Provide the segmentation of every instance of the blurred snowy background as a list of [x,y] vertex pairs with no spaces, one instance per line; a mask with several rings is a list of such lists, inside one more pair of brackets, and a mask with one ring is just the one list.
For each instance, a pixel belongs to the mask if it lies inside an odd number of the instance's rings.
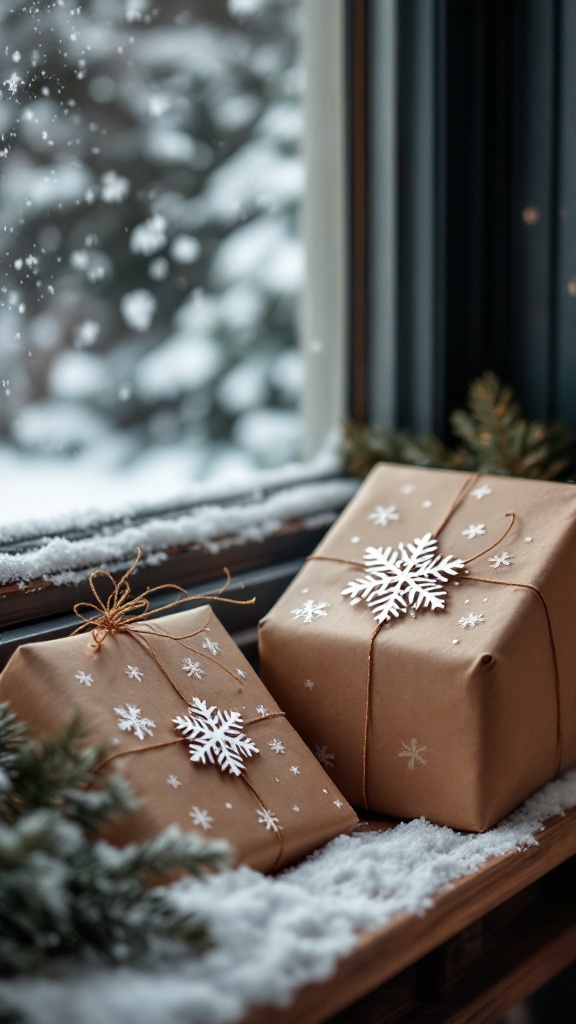
[[1,5],[0,222],[3,234],[0,310],[0,523],[55,512],[144,504],[186,491],[196,480],[233,485],[299,457],[302,369],[297,340],[299,294],[303,277],[303,253],[299,235],[299,206],[304,186],[299,0],[111,0],[16,0]]

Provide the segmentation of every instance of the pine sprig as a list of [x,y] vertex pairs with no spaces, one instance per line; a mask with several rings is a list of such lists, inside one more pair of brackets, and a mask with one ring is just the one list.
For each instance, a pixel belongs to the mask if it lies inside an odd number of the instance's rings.
[[31,971],[56,954],[91,952],[112,960],[122,960],[162,943],[184,943],[198,951],[209,941],[204,923],[195,916],[176,910],[166,893],[150,886],[184,869],[198,877],[229,862],[230,852],[226,843],[207,843],[174,827],[149,840],[117,849],[102,839],[90,839],[85,829],[95,830],[113,814],[131,812],[137,805],[125,781],[102,771],[103,749],[82,747],[82,731],[77,720],[68,723],[59,735],[32,740],[5,703],[0,706],[0,973]]
[[504,386],[492,372],[488,371],[470,384],[466,409],[457,410],[449,417],[453,433],[462,444],[451,449],[434,435],[388,430],[380,426],[363,426],[349,421],[344,428],[344,447],[348,468],[357,475],[364,477],[376,463],[383,461],[416,465],[434,468],[446,468],[542,479],[556,479],[564,474],[570,462],[566,452],[573,441],[571,433],[561,423],[548,424],[526,420],[511,388]]
[[547,425],[538,421],[528,421],[523,417],[521,407],[510,387],[502,385],[493,373],[487,372],[470,385],[467,402],[469,411],[455,410],[450,419],[453,432],[466,446],[475,459],[475,468],[481,472],[542,479],[555,479],[569,466],[569,460],[564,454],[572,439],[570,432],[560,423]]

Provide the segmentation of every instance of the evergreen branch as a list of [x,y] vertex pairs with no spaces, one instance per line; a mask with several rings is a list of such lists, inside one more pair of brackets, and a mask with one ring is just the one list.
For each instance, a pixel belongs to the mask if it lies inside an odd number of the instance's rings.
[[573,435],[560,423],[547,425],[537,421],[527,421],[511,388],[503,385],[493,373],[488,371],[470,385],[467,400],[467,408],[454,411],[450,418],[451,428],[462,446],[450,448],[434,435],[389,430],[380,426],[362,426],[350,421],[344,425],[344,448],[349,471],[363,477],[379,461],[410,464],[435,468],[446,468],[541,479],[556,479],[564,474],[570,462],[566,452],[573,441]]
[[90,841],[85,833],[115,814],[135,809],[136,803],[125,781],[102,770],[103,749],[81,747],[82,729],[75,719],[56,736],[32,740],[6,704],[0,706],[0,974],[32,970],[57,954],[93,952],[115,962],[152,948],[160,941],[201,950],[209,941],[204,923],[194,914],[183,913],[171,904],[168,894],[150,885],[184,870],[198,877],[230,863],[230,849],[225,842],[205,843],[192,833],[184,834],[174,827],[151,839],[119,849],[102,840]]

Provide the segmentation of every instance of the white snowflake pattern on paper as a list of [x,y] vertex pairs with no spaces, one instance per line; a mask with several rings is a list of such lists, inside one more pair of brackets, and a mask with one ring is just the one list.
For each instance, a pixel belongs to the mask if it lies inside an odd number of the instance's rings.
[[485,524],[470,524],[466,529],[462,531],[462,535],[470,539],[474,539],[475,537],[484,535],[486,533]]
[[458,621],[458,625],[464,629],[468,628],[473,629],[478,624],[484,622],[484,618],[482,614],[478,614],[471,612],[466,616],[462,616]]
[[194,661],[189,657],[183,659],[182,664],[182,668],[189,678],[195,677],[200,680],[205,673],[198,661]]
[[299,806],[295,805],[293,805],[292,808],[293,812],[298,813],[300,812],[300,810]]
[[248,677],[247,673],[243,670],[237,667],[235,670],[235,674],[241,679],[244,680],[248,678]]
[[398,753],[398,757],[408,759],[407,767],[410,771],[414,770],[416,763],[426,765],[428,761],[421,755],[428,749],[424,746],[419,746],[416,739],[412,737],[410,744],[403,743],[402,745],[403,749]]
[[244,721],[238,712],[226,710],[222,711],[214,706],[208,707],[205,701],[195,697],[188,710],[189,716],[179,716],[172,721],[188,741],[190,758],[193,763],[217,764],[221,770],[239,777],[244,769],[244,759],[260,752],[253,741],[240,731]]
[[126,703],[124,708],[115,707],[114,710],[118,717],[118,727],[123,731],[134,732],[134,736],[142,741],[146,735],[153,736],[153,731],[156,726],[155,722],[147,718],[141,717],[141,710],[136,706]]
[[256,813],[258,817],[258,823],[265,825],[267,831],[271,830],[276,832],[282,829],[278,818],[270,811],[266,809],[257,809]]
[[290,768],[290,772],[295,775],[299,775],[300,774],[300,770],[298,766],[292,765]]
[[350,598],[351,606],[365,600],[377,622],[382,623],[407,612],[410,605],[415,612],[422,607],[437,610],[444,608],[446,592],[439,586],[464,568],[464,561],[448,556],[444,557],[438,553],[436,540],[430,533],[405,545],[401,543],[397,549],[369,547],[365,551],[364,562],[369,574],[350,582],[341,594]]
[[324,768],[328,769],[332,767],[335,760],[335,754],[328,752],[326,744],[321,747],[316,744],[315,755]]
[[191,811],[188,812],[194,825],[201,828],[206,831],[212,828],[213,821],[214,819],[209,814],[207,810],[200,809],[198,806],[194,805]]
[[334,805],[339,809],[340,809],[344,806],[342,801],[338,799],[337,799],[333,801]]
[[281,741],[274,738],[273,740],[269,741],[268,745],[274,753],[279,754],[285,754],[285,749],[284,745]]
[[304,685],[307,689],[312,690],[315,684],[315,682],[311,679],[309,678],[305,680]]
[[182,785],[182,783],[175,774],[171,774],[167,776],[166,782],[173,788],[176,789]]
[[524,540],[525,543],[530,543],[533,541],[533,537],[531,536],[526,536]]
[[212,655],[217,656],[220,652],[220,647],[219,642],[213,641],[209,638],[205,638],[202,643],[202,647],[210,652]]
[[326,602],[316,602],[312,599],[308,599],[299,607],[291,611],[291,615],[294,616],[295,621],[300,621],[304,623],[312,623],[318,618],[327,616],[328,612],[324,609],[330,608],[330,604]]
[[410,496],[416,489],[415,485],[409,484],[404,484],[400,489],[400,493],[404,495]]
[[256,709],[257,713],[262,716],[264,716],[268,714],[268,708],[264,707],[261,703]]
[[491,488],[486,485],[483,485],[471,491],[471,495],[475,497],[478,500],[480,500],[487,496],[491,495],[493,493]]
[[138,668],[137,666],[127,665],[125,673],[130,679],[135,679],[139,682],[141,682],[143,678],[143,671]]
[[369,514],[367,518],[372,521],[377,525],[386,527],[391,521],[398,521],[400,517],[396,506],[392,506],[384,507],[378,504],[373,512]]
[[498,568],[501,566],[510,566],[512,562],[513,555],[507,551],[503,551],[501,555],[494,555],[489,558],[489,562],[490,566],[494,568]]
[[86,672],[80,670],[75,674],[75,678],[79,683],[84,685],[89,688],[93,685],[94,680],[91,674],[87,674]]

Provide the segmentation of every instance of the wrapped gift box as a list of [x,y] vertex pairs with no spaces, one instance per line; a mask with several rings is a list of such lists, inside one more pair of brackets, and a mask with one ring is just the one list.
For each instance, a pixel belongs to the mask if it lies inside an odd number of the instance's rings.
[[376,467],[260,627],[260,669],[263,680],[351,804],[403,818],[423,816],[458,829],[483,832],[538,788],[576,760],[576,641],[572,589],[576,579],[576,489],[573,485],[383,465]]
[[16,651],[0,678],[0,694],[37,734],[59,729],[73,711],[80,713],[88,744],[106,743],[112,768],[124,773],[141,802],[139,810],[120,823],[108,837],[120,844],[148,837],[175,822],[183,831],[196,830],[208,838],[225,838],[233,845],[238,861],[267,872],[291,864],[356,823],[357,817],[282,713],[209,606],[201,607],[130,625],[129,630],[100,635],[101,645],[96,647],[91,633],[23,646]]

